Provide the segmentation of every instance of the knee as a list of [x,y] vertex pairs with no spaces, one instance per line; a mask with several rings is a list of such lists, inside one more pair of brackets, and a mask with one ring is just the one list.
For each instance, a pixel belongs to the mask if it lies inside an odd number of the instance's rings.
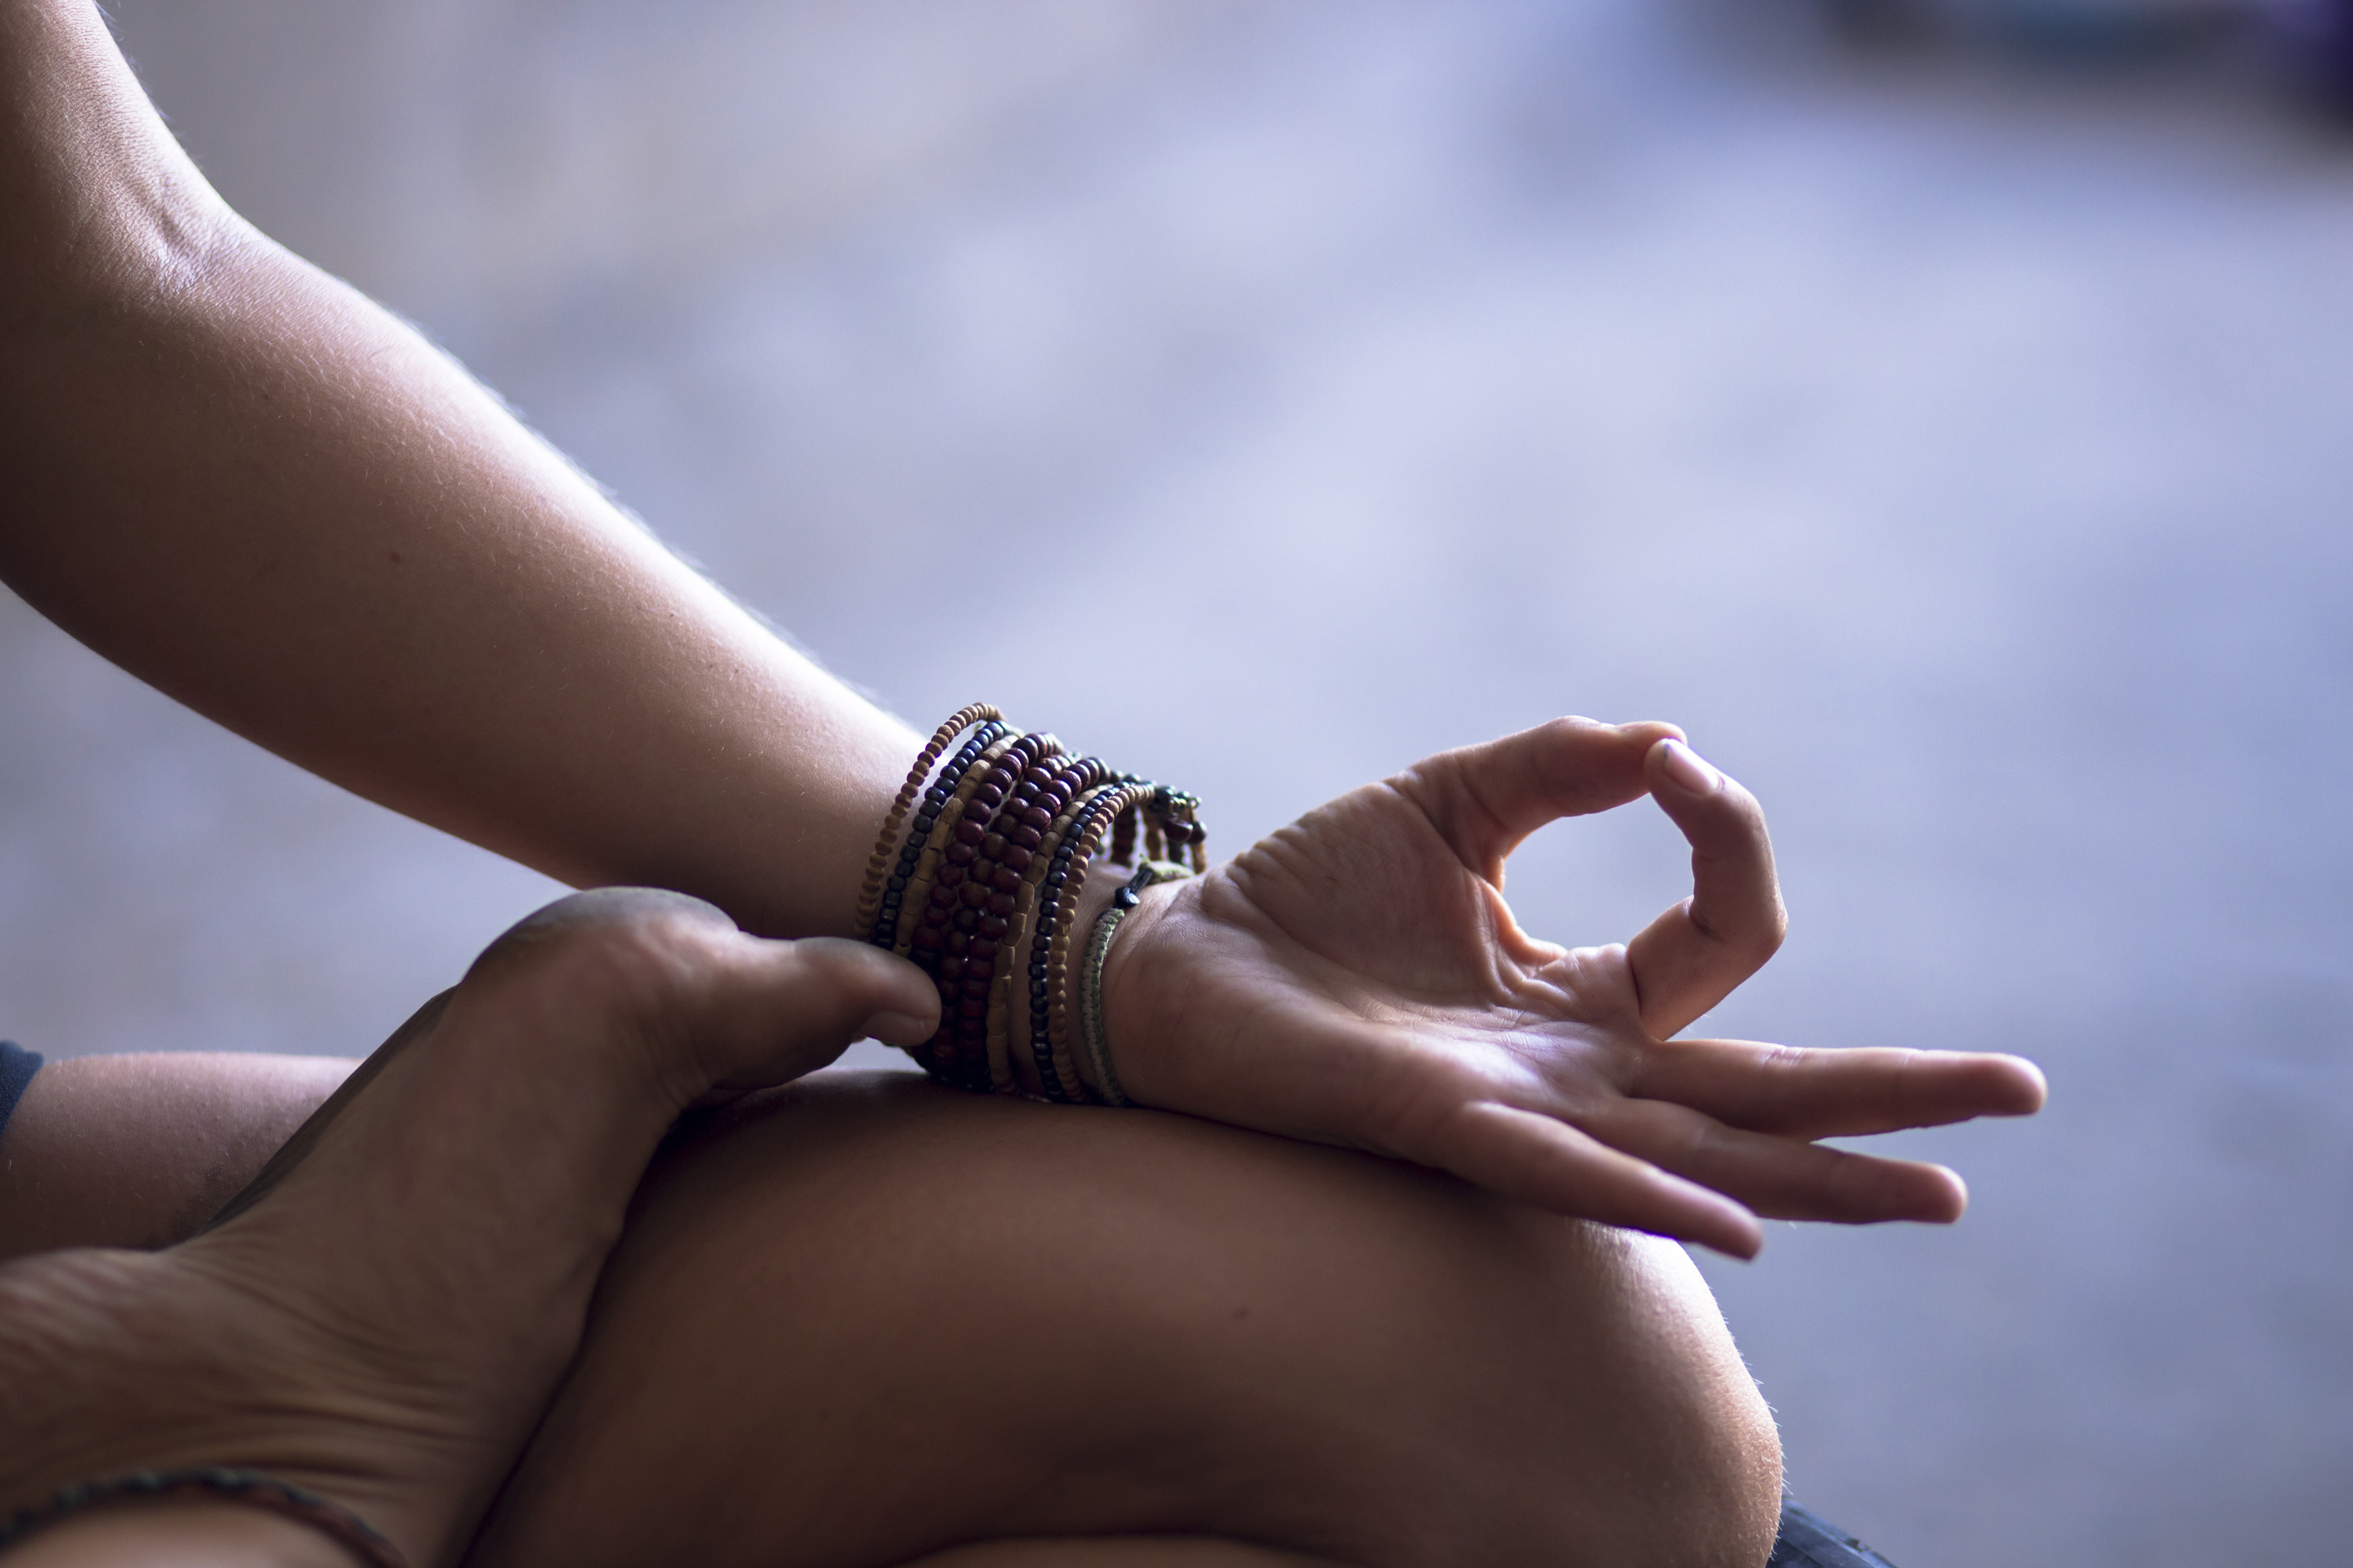
[[[1671,1242],[1525,1210],[1418,1173],[1390,1172],[1377,1184],[1424,1189],[1426,1209],[1390,1192],[1361,1215],[1346,1205],[1326,1218],[1361,1227],[1326,1263],[1341,1267],[1312,1285],[1316,1311],[1286,1316],[1288,1324],[1231,1370],[1278,1388],[1324,1362],[1328,1451],[1350,1456],[1339,1467],[1307,1461],[1301,1478],[1326,1499],[1335,1532],[1325,1542],[1345,1560],[1713,1568],[1761,1568],[1771,1548],[1779,1507],[1780,1458],[1777,1431],[1704,1282],[1683,1249]],[[1376,1521],[1390,1549],[1352,1538]],[[1386,1440],[1343,1439],[1341,1429],[1386,1434]],[[1230,1355],[1235,1335],[1217,1335]]]
[[[1118,1454],[1176,1519],[1349,1562],[1761,1568],[1779,1510],[1779,1447],[1768,1415],[1698,1270],[1675,1244],[1539,1212],[1410,1166],[1157,1118],[1092,1119],[1101,1139],[1082,1202],[1059,1208],[1060,1242],[1025,1259],[1030,1278],[1069,1279],[1059,1251],[1074,1244],[1088,1256],[1087,1283],[1006,1302],[1006,1315],[1059,1346],[1073,1380],[1059,1405],[1070,1410],[1090,1387],[1118,1386],[1124,1398],[1099,1405],[1076,1452]],[[1040,1125],[1038,1142],[1087,1141],[1091,1129],[1076,1119]]]
[[1497,1351],[1533,1361],[1586,1359],[1579,1405],[1546,1398],[1542,1384],[1531,1380],[1525,1421],[1540,1467],[1579,1478],[1574,1485],[1557,1488],[1532,1523],[1556,1544],[1548,1561],[1704,1568],[1762,1568],[1772,1548],[1779,1510],[1781,1457],[1777,1429],[1701,1275],[1679,1246],[1658,1237],[1580,1226],[1599,1256],[1587,1267],[1600,1293],[1580,1331],[1538,1331]]

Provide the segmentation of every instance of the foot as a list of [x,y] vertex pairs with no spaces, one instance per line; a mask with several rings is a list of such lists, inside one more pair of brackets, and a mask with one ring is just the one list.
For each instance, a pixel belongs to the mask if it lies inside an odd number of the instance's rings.
[[913,967],[849,942],[769,942],[744,936],[711,907],[670,895],[609,889],[554,904],[500,939],[456,989],[427,1006],[387,1043],[202,1236],[159,1254],[86,1248],[38,1256],[0,1268],[0,1518],[67,1485],[142,1470],[220,1465],[259,1469],[321,1493],[375,1524],[419,1568],[459,1552],[576,1346],[590,1292],[645,1165],[679,1111],[702,1099],[800,1077],[867,1032],[911,1045],[929,1037],[934,994]]

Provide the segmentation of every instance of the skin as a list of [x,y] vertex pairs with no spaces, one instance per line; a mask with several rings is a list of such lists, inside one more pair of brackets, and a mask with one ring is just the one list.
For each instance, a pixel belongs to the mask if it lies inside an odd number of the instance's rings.
[[689,1560],[720,1568],[926,1562],[964,1543],[1170,1536],[1353,1565],[1757,1563],[1774,1534],[1780,1468],[1770,1421],[1696,1272],[1680,1247],[1535,1209],[1416,1167],[1159,1113],[1075,1110],[965,1096],[899,1075],[826,1075],[732,1113],[672,1147],[650,1175],[605,1276],[582,1353],[470,1558],[482,1568]]
[[[918,741],[792,651],[664,551],[450,363],[387,313],[259,237],[223,205],[164,129],[91,8],[70,0],[10,0],[0,11],[0,203],[22,218],[0,254],[0,489],[16,501],[0,537],[0,577],[78,637],[199,710],[355,792],[577,883],[644,882],[707,897],[753,932],[790,936],[849,932],[865,853]],[[1950,1173],[1811,1148],[1810,1136],[2031,1110],[2042,1081],[2017,1059],[1653,1048],[1767,957],[1783,930],[1762,818],[1749,795],[1680,751],[1672,726],[1561,722],[1442,756],[1324,809],[1195,886],[1160,889],[1114,949],[1104,1012],[1137,1098],[1150,1105],[1413,1159],[1553,1207],[1753,1254],[1757,1212],[1828,1219],[1953,1218],[1963,1193]],[[1648,790],[1694,841],[1695,895],[1626,948],[1558,952],[1519,933],[1500,901],[1503,858],[1543,822],[1630,801]],[[1667,783],[1679,756],[1697,785]]]
[[[760,937],[847,934],[868,849],[920,738],[832,680],[670,555],[449,362],[387,313],[259,236],[219,201],[164,129],[90,5],[72,0],[0,0],[0,577],[74,636],[200,711],[359,794],[581,885],[637,882],[693,892]],[[1815,1139],[2034,1110],[2042,1080],[2017,1058],[1890,1051],[1828,1052],[1672,1037],[1769,957],[1785,926],[1762,816],[1746,790],[1697,758],[1672,726],[1566,720],[1434,757],[1330,804],[1197,880],[1155,889],[1124,928],[1105,974],[1105,1015],[1130,1095],[1172,1115],[1329,1147],[1317,1159],[1407,1161],[1559,1223],[1607,1221],[1751,1256],[1760,1215],[1848,1221],[1954,1219],[1966,1195],[1949,1171],[1820,1149]],[[164,1127],[169,1075],[129,1070],[37,1086],[6,1139],[11,1248],[176,1235],[324,1081],[280,1079],[256,1120],[192,1120],[137,1148],[123,1129]],[[1536,826],[1650,796],[1693,842],[1694,892],[1626,944],[1560,949],[1520,931],[1502,896],[1505,858]],[[66,1295],[196,1279],[233,1282],[239,1300],[310,1251],[326,1214],[369,1148],[399,1163],[400,1141],[359,1130],[393,1117],[418,1068],[390,1061],[279,1188],[227,1226],[142,1263],[117,1253]],[[528,1428],[561,1335],[533,1343],[454,1460],[414,1451],[409,1480],[386,1459],[369,1483],[420,1550],[447,1554]],[[47,1447],[95,1465],[186,1423],[186,1452],[237,1436],[162,1411],[137,1429]],[[593,1192],[627,1194],[659,1132],[635,1120],[607,1127]],[[670,1109],[790,1073],[709,1073],[699,1057],[645,1103]],[[560,1012],[500,1014],[486,1002],[466,1014],[531,1061]],[[570,1291],[619,1232],[601,1207],[552,1275]],[[870,954],[912,991],[868,1028],[896,1038],[933,1004],[920,974]],[[509,1330],[453,1313],[436,1354],[481,1354]],[[172,1503],[90,1524],[150,1531],[203,1505]],[[1036,1121],[990,1124],[1033,1160],[1058,1133]],[[555,1033],[653,1016],[626,995]],[[98,1405],[88,1400],[22,1417],[70,1425]],[[369,1258],[331,1246],[317,1256],[371,1279]],[[517,1265],[518,1300],[557,1289]],[[1085,921],[1110,897],[1099,877],[1081,902]]]
[[[298,1135],[295,1157],[275,1164],[207,1230],[161,1252],[80,1247],[21,1258],[0,1268],[0,1516],[37,1503],[68,1483],[141,1469],[219,1464],[267,1470],[360,1512],[417,1564],[450,1562],[462,1550],[578,1343],[590,1295],[644,1166],[678,1115],[719,1086],[785,1082],[825,1063],[878,1017],[919,1016],[930,1002],[921,978],[868,949],[842,942],[771,942],[745,936],[712,907],[672,894],[614,889],[569,899],[522,924],[486,952],[458,988],[423,1008]],[[184,1525],[219,1535],[224,1560],[258,1564],[288,1538],[280,1520],[207,1499],[79,1515],[36,1537],[16,1560],[37,1563],[182,1562],[167,1538]],[[319,1560],[314,1535],[295,1560]]]

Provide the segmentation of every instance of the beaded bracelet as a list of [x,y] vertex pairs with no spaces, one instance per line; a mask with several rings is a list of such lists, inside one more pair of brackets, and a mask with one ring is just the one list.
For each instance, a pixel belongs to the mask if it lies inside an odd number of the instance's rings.
[[[1069,986],[1072,938],[1087,868],[1110,835],[1113,860],[1132,858],[1139,836],[1148,855],[1190,853],[1197,868],[1207,868],[1196,797],[1067,753],[1051,736],[1024,734],[1002,723],[997,708],[976,702],[951,716],[920,754],[884,823],[861,893],[858,930],[868,941],[912,960],[933,979],[942,1001],[942,1024],[930,1041],[910,1051],[931,1075],[967,1088],[1019,1092],[1009,1038],[1017,976],[1025,978],[1029,1055],[1039,1095],[1056,1101],[1095,1099],[1075,1060]],[[939,760],[966,729],[975,731],[934,777]]]
[[[1040,890],[1055,862],[1054,857],[1074,815],[1090,791],[1099,784],[1108,771],[1097,759],[1065,757],[1039,798],[1040,807],[1054,814],[1045,827],[1038,831],[1034,846],[1025,835],[1021,842],[1029,854],[1015,900],[1012,927],[1017,933],[1033,931]],[[1018,1090],[1009,1042],[992,1034],[990,1060],[991,1086],[1000,1093]],[[1018,960],[1018,942],[1009,938],[1004,951],[1016,961],[1008,964],[1004,977],[1008,1032],[1013,974],[1026,971]]]
[[[942,1026],[918,1058],[929,1071],[954,1079],[957,1053],[955,1028],[961,987],[950,983],[962,977],[962,945],[970,942],[969,929],[952,930],[971,921],[970,913],[960,907],[957,894],[974,852],[955,837],[971,803],[1022,735],[1008,729],[974,757],[944,805],[920,861],[918,874],[909,891],[911,908],[916,910],[909,929],[894,944],[894,951],[912,959],[932,977],[942,999]],[[950,973],[943,974],[944,957],[949,951],[960,954]]]
[[927,791],[898,858],[895,871],[887,880],[870,941],[896,952],[907,946],[899,937],[908,909],[921,910],[923,894],[917,889],[919,876],[926,886],[938,860],[931,847],[939,818],[955,798],[946,781],[964,777],[975,762],[1012,733],[1005,724],[991,721],[983,723],[965,744],[939,782]]
[[1007,836],[1021,827],[1035,801],[1037,784],[1050,771],[1047,750],[1051,737],[1026,735],[991,773],[957,831],[957,840],[974,852],[956,893],[963,909],[1005,931],[983,937],[968,947],[962,978],[955,1031],[960,1082],[976,1089],[990,1080],[987,1061],[991,1037],[1002,1035],[1003,1010],[998,976],[1008,962],[1018,930],[1012,922],[1019,878],[1001,866],[1002,854],[1012,846]]
[[859,940],[866,940],[874,928],[882,901],[890,848],[924,783],[955,736],[972,723],[1002,719],[1001,711],[990,704],[976,702],[958,710],[943,723],[918,756],[890,810],[869,861],[859,901],[854,931]]
[[1059,743],[1045,736],[1046,746],[1022,779],[980,847],[992,892],[987,908],[1007,916],[1012,935],[993,952],[988,974],[985,1042],[988,1085],[1010,1084],[1008,1051],[1012,984],[1020,933],[1029,928],[1021,910],[1022,895],[1029,890],[1027,872],[1035,860],[1035,851],[1066,797],[1056,783],[1064,763]]
[[1182,879],[1193,874],[1183,865],[1148,858],[1096,922],[1080,973],[1079,1004],[1083,1045],[1100,1098],[1112,1106],[1124,1107],[1132,1104],[1121,1088],[1111,1054],[1103,1010],[1103,975],[1112,941],[1127,916],[1139,903],[1144,889],[1161,882]]
[[1087,858],[1081,851],[1083,845],[1091,855],[1090,833],[1124,787],[1115,782],[1098,784],[1074,804],[1071,817],[1056,842],[1050,866],[1041,882],[1031,935],[1028,967],[1030,1053],[1041,1096],[1057,1102],[1084,1100],[1082,1086],[1059,1070],[1050,1047],[1049,1027],[1052,998],[1049,936],[1061,914],[1065,899],[1075,908],[1079,888],[1071,884],[1074,872],[1082,885]]
[[1126,817],[1142,798],[1136,784],[1123,781],[1104,788],[1090,801],[1087,814],[1074,824],[1060,852],[1060,873],[1069,885],[1054,884],[1052,903],[1041,906],[1032,944],[1030,971],[1031,1051],[1042,1081],[1050,1085],[1048,1099],[1083,1100],[1088,1098],[1069,1051],[1066,1021],[1068,931],[1075,921],[1085,870],[1109,826]]
[[[990,726],[998,732],[966,763],[964,775],[947,797],[921,852],[905,906],[917,911],[913,917],[902,917],[906,928],[894,941],[893,952],[910,957],[915,948],[925,946],[925,927],[945,921],[956,900],[954,891],[975,853],[955,837],[974,797],[1005,755],[1023,736],[1007,727]],[[943,884],[942,874],[952,867],[958,869]]]
[[46,1503],[18,1512],[0,1523],[0,1552],[62,1520],[107,1502],[197,1492],[275,1513],[325,1534],[367,1568],[407,1568],[404,1557],[387,1539],[351,1510],[305,1489],[257,1471],[224,1467],[159,1471],[143,1470],[104,1480],[65,1487]]
[[[1032,1033],[1043,1006],[1036,993],[1035,976],[1039,948],[1035,933],[1049,918],[1069,879],[1077,825],[1111,780],[1111,770],[1097,759],[1085,757],[1066,770],[1060,781],[1067,788],[1065,803],[1045,834],[1018,905],[1023,931],[1029,934],[1029,952],[1020,966],[1026,1022]],[[1052,1075],[1034,1060],[1037,1070],[1037,1093],[1050,1100],[1064,1099]]]

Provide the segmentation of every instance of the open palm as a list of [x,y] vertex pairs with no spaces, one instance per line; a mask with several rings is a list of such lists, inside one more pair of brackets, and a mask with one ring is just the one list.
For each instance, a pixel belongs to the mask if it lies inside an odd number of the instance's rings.
[[[1747,1042],[1670,1039],[1756,971],[1777,949],[1785,925],[1762,816],[1749,794],[1693,755],[1672,726],[1566,721],[1441,755],[1330,803],[1200,879],[1156,890],[1114,950],[1104,984],[1108,1024],[1124,1086],[1139,1102],[1415,1161],[1558,1211],[1753,1255],[1762,1242],[1757,1216],[1863,1221],[1956,1219],[1967,1194],[1949,1170],[1825,1149],[1814,1140],[2032,1111],[2043,1098],[2041,1074],[2018,1058],[1886,1049],[1807,1051]],[[1502,896],[1504,860],[1532,831],[1556,818],[1611,809],[1650,793],[1692,842],[1694,891],[1626,944],[1564,949],[1521,931]]]

